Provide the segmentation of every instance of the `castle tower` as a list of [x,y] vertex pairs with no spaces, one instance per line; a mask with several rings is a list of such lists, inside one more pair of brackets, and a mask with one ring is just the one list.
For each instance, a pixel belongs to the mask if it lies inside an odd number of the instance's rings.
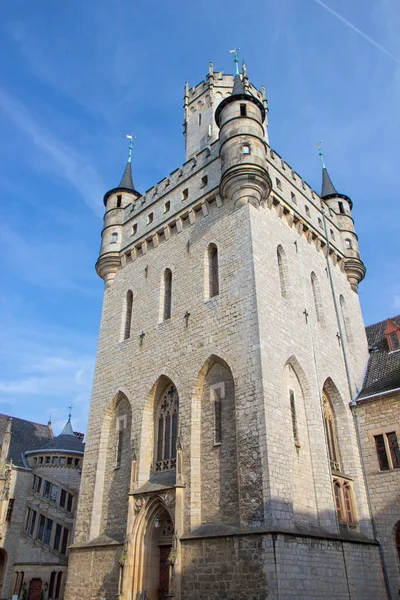
[[[75,539],[71,551],[65,600],[118,596],[123,600],[254,598],[287,600],[297,596],[312,598],[385,598],[379,555],[373,535],[357,441],[350,406],[348,375],[354,388],[361,382],[368,354],[365,332],[354,280],[348,280],[350,255],[345,245],[352,218],[336,209],[343,196],[321,198],[268,144],[265,95],[249,83],[246,70],[231,76],[215,73],[211,64],[206,81],[184,91],[187,161],[140,197],[131,185],[121,198],[124,206],[116,207],[119,189],[106,193],[106,224],[97,270],[106,283]],[[342,344],[348,345],[348,370],[344,366]]]
[[99,258],[96,264],[96,270],[99,276],[104,279],[106,287],[111,285],[116,273],[120,267],[120,260],[119,255],[121,247],[122,237],[122,230],[125,219],[125,211],[126,207],[132,204],[141,194],[134,189],[131,165],[132,141],[130,139],[129,153],[128,160],[121,180],[118,186],[107,192],[104,197],[104,202],[106,209],[104,217],[104,225],[102,233],[102,240]]
[[358,238],[355,232],[354,223],[352,216],[352,210],[353,204],[350,198],[344,194],[338,193],[331,179],[327,170],[323,159],[322,152],[320,152],[322,160],[322,180],[321,199],[325,202],[329,209],[335,213],[340,231],[345,254],[344,267],[349,281],[353,290],[357,292],[359,283],[364,279],[366,271],[365,267],[361,259],[358,244]]

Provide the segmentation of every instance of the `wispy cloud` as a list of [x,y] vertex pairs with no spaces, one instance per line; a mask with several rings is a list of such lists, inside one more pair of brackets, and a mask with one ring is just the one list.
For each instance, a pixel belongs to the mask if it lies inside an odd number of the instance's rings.
[[70,146],[57,139],[46,130],[32,115],[21,101],[7,93],[4,89],[0,89],[0,106],[7,115],[25,136],[28,136],[38,150],[44,154],[51,161],[46,161],[47,168],[56,174],[64,178],[68,183],[74,187],[88,205],[97,215],[101,215],[103,211],[99,200],[104,192],[104,186],[100,177],[93,167],[89,164],[86,158]]
[[351,29],[357,33],[375,47],[388,56],[398,64],[400,64],[400,59],[394,55],[380,44],[345,18],[330,7],[321,0],[313,0],[318,4],[337,18]]

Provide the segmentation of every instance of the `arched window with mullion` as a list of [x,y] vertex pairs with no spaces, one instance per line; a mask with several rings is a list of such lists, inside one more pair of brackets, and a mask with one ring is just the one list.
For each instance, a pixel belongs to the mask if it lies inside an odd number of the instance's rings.
[[322,396],[323,406],[323,410],[324,422],[331,466],[332,471],[340,472],[340,466],[339,449],[336,431],[335,417],[331,401],[324,391]]
[[168,470],[172,470],[176,468],[177,443],[179,411],[179,400],[175,385],[170,385],[163,394],[158,412],[157,425],[157,437],[156,446],[157,450],[156,457],[156,472],[162,472]]

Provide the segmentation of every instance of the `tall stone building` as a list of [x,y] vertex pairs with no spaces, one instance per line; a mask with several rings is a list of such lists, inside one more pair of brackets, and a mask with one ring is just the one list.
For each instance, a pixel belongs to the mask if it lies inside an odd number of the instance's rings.
[[188,600],[323,598],[386,599],[378,545],[374,536],[357,439],[349,403],[360,386],[369,352],[356,288],[365,275],[354,227],[351,198],[337,192],[324,166],[321,197],[268,145],[266,94],[250,85],[245,68],[234,76],[215,73],[211,64],[207,78],[193,89],[186,86],[184,95],[186,162],[143,195],[133,188],[130,157],[120,184],[104,195],[105,213],[100,255],[95,269],[106,284],[75,538],[71,551],[65,599]]
[[362,441],[361,445],[365,462],[368,482],[378,538],[382,543],[393,599],[400,595],[400,451],[399,447],[400,433],[400,315],[372,325],[366,328],[370,355],[361,391],[356,398],[357,412]]
[[68,557],[68,547],[72,540],[76,507],[78,498],[84,446],[81,438],[74,433],[69,419],[60,435],[55,438],[50,424],[44,425],[0,414],[0,600],[20,599],[25,600],[62,600],[65,585]]

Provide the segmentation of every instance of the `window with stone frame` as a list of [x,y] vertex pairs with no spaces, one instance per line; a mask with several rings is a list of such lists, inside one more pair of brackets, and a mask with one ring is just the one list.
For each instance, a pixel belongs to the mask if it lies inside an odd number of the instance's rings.
[[374,436],[376,450],[378,459],[379,467],[381,471],[400,468],[400,450],[396,430],[391,432],[383,433]]
[[319,282],[316,274],[313,271],[311,274],[311,282],[315,309],[317,321],[323,323],[324,321],[324,317],[322,299],[321,291]]
[[287,298],[289,295],[290,286],[289,288],[289,274],[287,257],[283,248],[280,244],[277,248],[277,259],[279,276],[281,295],[283,298]]
[[346,525],[349,527],[353,527],[356,525],[356,521],[352,486],[350,481],[342,478],[334,478],[333,483],[334,495],[337,518],[340,525]]
[[175,385],[169,385],[163,395],[156,415],[155,426],[156,431],[155,450],[155,472],[162,472],[176,469],[177,444],[179,409],[179,399]]
[[211,298],[219,295],[219,265],[218,250],[216,244],[209,244],[207,253],[208,257],[208,282],[209,284],[208,297]]
[[172,273],[170,269],[166,269],[164,273],[162,289],[162,321],[165,321],[171,318],[172,308]]
[[124,331],[124,335],[123,339],[125,340],[130,338],[131,332],[132,317],[133,305],[133,292],[129,289],[126,296],[125,304],[125,308]]
[[289,396],[291,415],[292,421],[293,439],[294,437],[295,446],[300,449],[300,444],[298,430],[295,399],[295,394],[293,390],[289,389]]
[[335,417],[331,401],[325,391],[322,395],[323,409],[324,423],[329,453],[331,469],[334,472],[340,472],[339,448],[336,429]]
[[210,399],[213,404],[214,420],[214,445],[221,445],[222,441],[222,403],[224,399],[225,395],[225,386],[224,382],[223,382],[212,385],[210,388]]
[[[115,468],[120,468],[121,464],[123,449],[124,435],[124,431],[127,426],[127,419],[126,415],[122,415],[116,419],[116,436],[115,459]],[[72,509],[67,507],[67,511]]]

